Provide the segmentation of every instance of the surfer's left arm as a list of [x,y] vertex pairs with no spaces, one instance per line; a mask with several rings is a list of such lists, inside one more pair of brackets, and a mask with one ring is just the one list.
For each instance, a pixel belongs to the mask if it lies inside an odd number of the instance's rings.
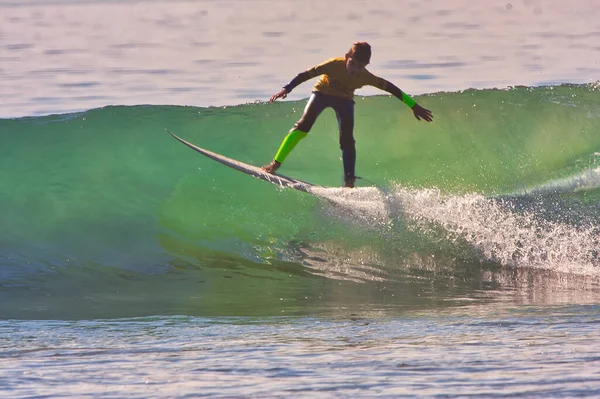
[[422,107],[413,100],[410,96],[405,93],[392,83],[384,79],[371,74],[369,84],[393,95],[412,109],[414,115],[417,120],[423,119],[428,122],[430,122],[434,119],[431,111]]
[[413,100],[410,96],[405,93],[392,83],[384,79],[382,79],[385,85],[383,90],[393,95],[411,108],[416,119],[419,120],[423,119],[430,123],[434,119],[431,111],[422,107]]

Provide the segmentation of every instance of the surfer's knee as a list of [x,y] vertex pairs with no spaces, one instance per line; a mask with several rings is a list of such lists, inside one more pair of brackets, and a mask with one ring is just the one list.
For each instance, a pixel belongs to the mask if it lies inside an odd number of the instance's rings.
[[297,130],[301,131],[305,133],[309,133],[311,129],[315,122],[315,120],[311,118],[306,118],[303,116],[300,120],[295,123],[294,126],[291,130],[292,131]]
[[300,119],[296,122],[294,126],[294,130],[299,130],[308,133],[312,127],[323,110],[329,106],[329,104],[326,96],[320,94],[315,92],[311,96],[303,113]]

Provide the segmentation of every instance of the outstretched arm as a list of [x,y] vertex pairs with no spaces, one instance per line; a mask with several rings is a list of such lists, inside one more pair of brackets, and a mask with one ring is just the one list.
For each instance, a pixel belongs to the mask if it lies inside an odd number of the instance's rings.
[[385,86],[384,90],[388,92],[409,106],[413,111],[415,117],[419,120],[423,119],[430,123],[433,119],[433,115],[429,110],[422,107],[413,100],[412,98],[402,91],[392,83],[386,80],[385,81]]
[[294,88],[310,79],[323,74],[328,74],[332,69],[330,68],[335,67],[336,59],[331,59],[323,63],[315,66],[305,71],[300,73],[285,86],[283,88],[281,91],[271,97],[270,101],[272,102],[279,98],[286,98],[287,96]]
[[311,78],[309,71],[305,71],[300,73],[285,86],[284,86],[282,90],[271,97],[270,102],[272,102],[279,98],[285,99],[290,92],[296,87],[302,83],[303,83]]

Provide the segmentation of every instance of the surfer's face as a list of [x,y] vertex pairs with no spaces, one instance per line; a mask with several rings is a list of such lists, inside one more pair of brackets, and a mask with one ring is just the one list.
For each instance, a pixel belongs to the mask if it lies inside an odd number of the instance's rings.
[[346,68],[348,72],[349,75],[354,76],[358,75],[362,70],[364,70],[368,63],[364,62],[361,62],[357,60],[350,55],[346,53]]

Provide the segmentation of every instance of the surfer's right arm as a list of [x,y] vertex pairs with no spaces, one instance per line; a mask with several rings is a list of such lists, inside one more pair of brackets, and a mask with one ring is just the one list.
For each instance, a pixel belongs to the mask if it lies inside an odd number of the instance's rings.
[[279,98],[285,99],[287,96],[294,88],[312,78],[310,75],[309,70],[300,73],[290,81],[287,85],[282,88],[282,90],[271,97],[270,102],[272,102]]
[[334,59],[331,59],[323,63],[315,66],[305,71],[300,73],[295,77],[286,85],[284,86],[282,90],[271,97],[270,102],[272,102],[279,98],[285,99],[287,96],[294,88],[310,79],[327,73],[329,67],[333,65]]

